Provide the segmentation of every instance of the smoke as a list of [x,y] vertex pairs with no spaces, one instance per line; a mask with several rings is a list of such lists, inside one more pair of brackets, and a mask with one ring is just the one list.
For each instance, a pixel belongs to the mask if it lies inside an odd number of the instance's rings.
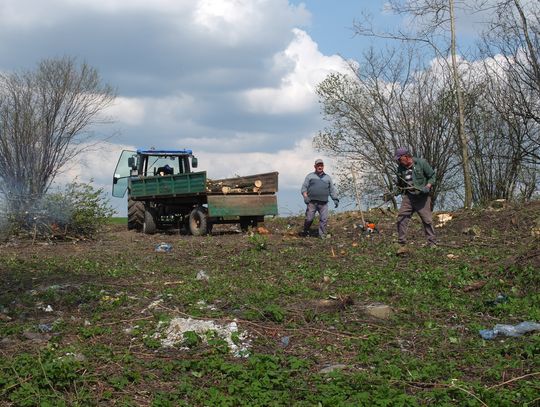
[[92,184],[92,180],[87,183],[77,181],[76,179],[69,183],[50,188],[46,194],[37,194],[25,193],[25,188],[18,188],[19,185],[12,183],[7,187],[5,182],[0,179],[0,240],[6,240],[11,236],[31,236],[32,238],[61,239],[68,237],[80,237],[91,238],[103,227],[114,212],[102,188],[95,188]]
[[35,196],[28,194],[14,193],[12,188],[8,194],[4,193],[0,193],[0,239],[5,240],[14,234],[22,234],[29,233],[35,236],[41,236],[55,234],[59,231],[65,230],[71,224],[76,207],[73,197],[64,191],[51,192],[41,196]]
[[9,232],[8,212],[4,195],[0,192],[0,239],[3,240],[8,236]]

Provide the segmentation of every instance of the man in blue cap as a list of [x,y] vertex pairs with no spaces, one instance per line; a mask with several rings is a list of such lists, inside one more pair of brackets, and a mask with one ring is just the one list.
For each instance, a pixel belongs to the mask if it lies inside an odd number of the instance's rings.
[[317,159],[314,165],[315,171],[307,175],[304,181],[301,189],[301,193],[307,206],[306,213],[302,235],[307,236],[317,211],[319,214],[319,237],[324,238],[328,237],[326,232],[328,217],[328,196],[330,195],[334,203],[336,209],[339,204],[339,200],[337,196],[337,192],[330,176],[324,172],[324,164],[322,159]]
[[398,194],[402,194],[402,202],[398,214],[397,220],[398,242],[401,246],[406,243],[406,235],[409,221],[415,211],[421,218],[426,237],[429,246],[436,246],[436,238],[432,220],[431,198],[430,193],[435,183],[436,176],[435,172],[425,159],[412,156],[407,148],[401,147],[395,151],[394,160],[398,163],[397,176],[397,180]]

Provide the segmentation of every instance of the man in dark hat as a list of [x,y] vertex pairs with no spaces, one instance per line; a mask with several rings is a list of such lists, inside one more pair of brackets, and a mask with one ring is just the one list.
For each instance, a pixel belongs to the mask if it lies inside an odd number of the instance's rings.
[[397,176],[397,180],[398,194],[402,194],[402,202],[398,214],[397,220],[398,242],[401,246],[406,243],[406,236],[408,224],[414,212],[417,212],[422,221],[425,235],[430,246],[436,246],[436,238],[432,220],[431,198],[430,193],[435,182],[435,172],[425,159],[412,156],[407,148],[401,147],[395,151],[394,160],[398,163]]
[[301,193],[307,206],[306,213],[302,235],[307,236],[317,211],[319,214],[319,237],[324,238],[328,237],[326,232],[328,217],[328,198],[330,194],[336,209],[339,204],[339,200],[337,196],[337,192],[330,176],[324,172],[324,164],[322,159],[317,159],[314,165],[315,171],[307,175],[304,181],[301,189]]

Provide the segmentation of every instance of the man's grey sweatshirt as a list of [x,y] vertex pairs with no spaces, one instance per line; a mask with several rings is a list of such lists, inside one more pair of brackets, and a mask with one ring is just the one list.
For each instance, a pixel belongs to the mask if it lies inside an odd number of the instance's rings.
[[329,194],[334,201],[338,200],[337,192],[335,187],[330,176],[323,172],[320,177],[316,172],[312,172],[307,175],[302,186],[301,191],[302,196],[307,190],[308,197],[312,200],[323,202],[327,202]]

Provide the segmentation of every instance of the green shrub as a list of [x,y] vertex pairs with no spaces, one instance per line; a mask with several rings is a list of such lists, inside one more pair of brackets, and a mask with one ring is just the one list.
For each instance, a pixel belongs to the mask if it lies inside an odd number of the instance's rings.
[[25,203],[21,203],[22,210],[6,208],[2,213],[0,224],[3,232],[2,237],[6,238],[12,235],[29,235],[34,238],[47,238],[78,237],[93,238],[109,220],[114,213],[108,199],[104,197],[103,188],[96,188],[92,185],[92,181],[85,183],[75,181],[66,185],[63,190],[48,193],[41,198],[38,203],[34,204],[29,208]]
[[[43,208],[53,221],[55,216],[60,221],[58,226],[64,226],[67,232],[76,235],[88,237],[93,237],[107,222],[114,212],[107,199],[104,198],[104,193],[103,188],[95,189],[91,183],[80,183],[75,181],[65,186],[64,191],[46,195],[43,201]],[[67,217],[58,216],[60,210],[63,210]]]

